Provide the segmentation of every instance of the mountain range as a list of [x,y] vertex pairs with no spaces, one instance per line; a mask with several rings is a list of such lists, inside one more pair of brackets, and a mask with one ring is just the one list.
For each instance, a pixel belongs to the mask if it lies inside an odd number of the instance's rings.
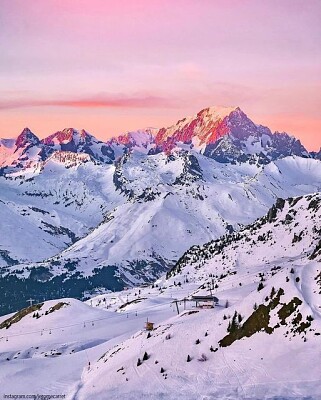
[[228,163],[243,162],[248,160],[263,163],[291,155],[306,157],[320,158],[320,152],[308,152],[299,140],[285,133],[276,132],[272,133],[269,128],[253,123],[239,107],[211,107],[202,110],[195,116],[182,119],[171,127],[158,129],[150,128],[124,134],[109,140],[105,143],[99,140],[84,130],[79,131],[69,128],[56,132],[41,140],[26,127],[16,139],[0,139],[0,165],[3,173],[20,170],[45,160],[55,151],[67,151],[75,153],[86,153],[99,162],[111,163],[125,151],[135,148],[143,149],[149,154],[154,154],[158,152],[169,152],[179,144],[185,144],[197,151],[219,162]]
[[0,284],[4,291],[1,307],[2,313],[19,309],[30,296],[39,301],[50,298],[67,296],[86,298],[102,290],[118,290],[125,287],[153,281],[173,267],[184,252],[194,245],[200,245],[228,233],[236,232],[266,213],[277,199],[298,196],[321,191],[320,153],[308,152],[298,140],[285,133],[272,132],[267,128],[252,122],[240,108],[210,107],[167,128],[149,128],[127,133],[103,142],[83,130],[65,129],[40,140],[27,128],[15,139],[0,139],[0,238]]
[[27,128],[15,139],[1,139],[0,144],[0,378],[0,395],[11,393],[36,393],[56,396],[63,393],[69,400],[112,399],[187,399],[316,400],[321,398],[320,338],[321,334],[321,152],[308,152],[298,140],[288,134],[275,132],[254,123],[238,108],[210,107],[167,128],[149,128],[127,133],[103,142],[83,130],[64,129],[41,140]]

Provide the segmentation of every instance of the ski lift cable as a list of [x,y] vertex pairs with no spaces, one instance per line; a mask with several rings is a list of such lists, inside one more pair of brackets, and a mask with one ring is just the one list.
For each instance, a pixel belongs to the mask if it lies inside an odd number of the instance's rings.
[[[0,339],[5,338],[15,337],[28,335],[31,334],[42,333],[51,331],[56,330],[60,330],[77,326],[82,325],[86,327],[85,325],[88,324],[92,324],[95,322],[97,322],[105,320],[110,319],[110,317],[106,317],[104,318],[94,319],[90,319],[84,320],[74,324],[72,324],[56,327],[52,327],[44,328],[37,330],[21,333],[0,336]],[[135,311],[121,312],[117,312],[118,316],[119,314],[121,315],[130,314],[132,315],[137,313],[136,309]],[[162,305],[166,305],[167,305],[172,303],[172,300],[171,302],[163,303],[161,305],[157,305],[148,307],[148,311],[152,308],[158,307]]]

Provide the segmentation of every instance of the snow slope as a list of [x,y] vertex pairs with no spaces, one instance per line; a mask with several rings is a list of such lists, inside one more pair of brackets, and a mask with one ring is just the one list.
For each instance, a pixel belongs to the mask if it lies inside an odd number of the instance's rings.
[[[168,265],[172,264],[186,249],[194,244],[203,243],[224,233],[229,225],[237,229],[240,224],[247,224],[265,213],[277,197],[287,197],[319,190],[321,179],[318,161],[298,158],[284,159],[264,167],[245,165],[232,167],[228,170],[217,163],[202,156],[180,152],[170,160],[162,154],[150,158],[134,152],[121,167],[120,172],[123,183],[121,189],[132,200],[119,206],[108,215],[108,221],[102,224],[89,235],[64,251],[61,258],[77,259],[79,269],[89,274],[94,266],[122,264],[127,260],[129,264],[135,260],[150,260],[149,264],[159,257]],[[191,161],[195,161],[196,174],[192,175],[189,169]],[[95,254],[94,261],[87,256],[91,250]],[[176,241],[179,237],[184,237],[184,241]],[[310,174],[309,179],[305,179],[308,170]],[[148,277],[148,270],[142,273]]]
[[[80,383],[81,376],[88,367],[89,362],[93,363],[99,356],[121,340],[127,338],[143,326],[146,319],[146,312],[139,312],[128,316],[124,313],[116,313],[91,307],[74,299],[65,298],[46,302],[40,304],[41,308],[32,311],[6,329],[3,323],[15,314],[0,317],[0,395],[11,393],[64,394],[71,400]],[[159,316],[156,320],[160,321],[172,314],[172,309],[168,306],[156,312]]]
[[113,173],[113,166],[100,165],[91,161],[89,156],[85,154],[74,155],[73,153],[56,152],[44,162],[42,162],[33,168],[26,169],[24,173],[20,172],[11,174],[0,179],[0,218],[1,222],[0,266],[6,266],[10,258],[13,265],[23,261],[29,262],[42,260],[58,253],[87,233],[101,222],[105,213],[123,200],[115,191],[112,185],[108,185]]
[[[83,219],[86,215],[92,224],[96,220],[96,227],[66,249],[47,261],[36,264],[28,264],[28,268],[41,266],[49,269],[51,274],[56,275],[65,272],[71,275],[64,266],[71,261],[77,265],[77,270],[87,276],[91,275],[94,269],[116,265],[118,277],[127,285],[153,280],[175,263],[182,253],[195,244],[199,244],[218,237],[224,233],[249,223],[266,212],[278,197],[289,197],[320,190],[321,179],[319,161],[294,157],[282,159],[264,166],[247,164],[225,166],[199,154],[178,149],[169,157],[162,153],[153,156],[134,151],[125,157],[114,167],[103,165],[95,165],[89,162],[66,171],[66,166],[57,167],[55,159],[54,180],[57,181],[58,170],[62,169],[62,181],[70,195],[67,197],[77,196],[74,207],[80,209]],[[43,172],[34,179],[41,181],[51,171],[48,163]],[[101,180],[105,169],[109,171],[102,182],[107,186],[94,185],[91,180],[94,175],[94,182]],[[26,268],[19,264],[10,270]],[[100,221],[96,218],[103,214],[104,218]],[[83,181],[85,174],[92,177]],[[92,217],[98,208],[98,216]],[[109,202],[103,205],[104,200]]]
[[[321,195],[318,193],[285,200],[278,200],[265,216],[241,230],[201,246],[195,246],[185,253],[170,272],[149,286],[133,288],[119,292],[102,294],[84,304],[76,300],[66,299],[45,302],[38,310],[33,310],[6,328],[11,315],[0,317],[0,393],[36,392],[43,394],[65,394],[68,399],[182,399],[214,398],[227,399],[319,399],[321,395],[320,339],[321,335],[321,254],[320,239]],[[196,294],[209,294],[211,290],[220,302],[214,309],[196,309],[193,302],[182,301]],[[156,324],[150,335],[143,329],[146,318]],[[177,298],[179,314],[173,302]]]
[[[161,398],[175,399],[218,398],[238,399],[243,398],[263,399],[272,398],[306,398],[318,399],[321,395],[320,340],[321,334],[321,266],[320,230],[321,196],[316,194],[277,203],[265,217],[240,232],[200,247],[196,246],[186,253],[165,280],[159,280],[156,284],[162,290],[167,290],[171,287],[182,289],[181,300],[186,296],[186,287],[192,289],[194,294],[208,294],[210,286],[219,300],[219,305],[213,309],[195,310],[187,303],[188,310],[183,311],[183,300],[179,306],[181,314],[157,325],[150,337],[142,330],[103,355],[92,368],[83,375],[82,384],[75,399],[91,399],[109,396],[116,399]],[[235,314],[238,321],[234,333],[228,333],[228,326],[232,321]],[[148,359],[139,364],[138,359],[142,360],[146,351]],[[257,291],[261,281],[263,288]]]

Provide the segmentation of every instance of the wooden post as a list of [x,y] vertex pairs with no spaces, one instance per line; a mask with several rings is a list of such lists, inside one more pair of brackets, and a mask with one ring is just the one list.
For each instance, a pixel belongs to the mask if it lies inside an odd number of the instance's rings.
[[175,303],[176,303],[177,312],[178,316],[179,314],[178,302],[176,299]]

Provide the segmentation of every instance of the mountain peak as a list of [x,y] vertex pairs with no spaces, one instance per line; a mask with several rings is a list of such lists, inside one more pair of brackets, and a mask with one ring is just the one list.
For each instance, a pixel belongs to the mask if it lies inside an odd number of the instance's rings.
[[55,133],[43,139],[42,142],[47,145],[57,145],[66,144],[72,142],[81,142],[85,140],[85,138],[90,136],[83,128],[79,131],[73,128],[64,128],[63,130],[55,132]]
[[32,133],[30,129],[26,127],[23,130],[17,138],[15,144],[17,148],[25,147],[28,144],[35,145],[39,143],[39,141],[38,137],[34,134]]
[[240,111],[242,110],[238,107],[226,106],[212,106],[204,109],[199,112],[198,111],[197,117],[204,116],[208,116],[214,119],[223,119],[231,114],[232,112],[236,111]]
[[300,141],[285,133],[280,133],[276,132],[273,134],[269,128],[256,124],[238,107],[212,106],[199,111],[196,115],[179,120],[176,124],[169,127],[160,129],[156,135],[155,142],[158,150],[170,152],[179,142],[193,146],[195,150],[201,151],[203,154],[220,162],[227,162],[246,161],[252,158],[252,162],[260,158],[260,162],[267,163],[272,160],[291,155],[297,155],[303,157],[311,157]]
[[229,118],[236,114],[234,117],[248,119],[239,107],[212,106],[202,110],[192,117],[185,118],[179,121],[174,125],[170,127],[160,129],[156,137],[156,143],[161,146],[165,144],[165,148],[169,149],[175,146],[177,142],[183,142],[188,143],[196,140],[200,146],[205,146],[216,141],[230,132],[227,120]]
[[159,131],[154,128],[147,128],[134,131],[130,131],[116,137],[110,139],[107,143],[111,145],[113,144],[120,145],[124,145],[130,148],[137,147],[141,147],[146,148],[153,143],[155,138],[153,135]]

